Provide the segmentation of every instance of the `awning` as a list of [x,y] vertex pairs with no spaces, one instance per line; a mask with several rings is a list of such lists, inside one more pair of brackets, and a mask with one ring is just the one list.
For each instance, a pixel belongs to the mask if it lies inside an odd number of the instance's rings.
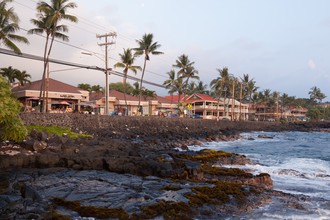
[[51,104],[58,105],[69,105],[71,104],[65,101],[52,101]]
[[39,98],[37,97],[31,97],[29,98],[25,99],[27,100],[39,100]]

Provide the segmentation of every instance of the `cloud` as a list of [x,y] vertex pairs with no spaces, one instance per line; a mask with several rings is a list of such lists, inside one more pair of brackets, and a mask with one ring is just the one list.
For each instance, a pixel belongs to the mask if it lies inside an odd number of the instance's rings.
[[308,67],[312,70],[314,70],[316,67],[315,61],[311,59],[309,59],[308,62]]

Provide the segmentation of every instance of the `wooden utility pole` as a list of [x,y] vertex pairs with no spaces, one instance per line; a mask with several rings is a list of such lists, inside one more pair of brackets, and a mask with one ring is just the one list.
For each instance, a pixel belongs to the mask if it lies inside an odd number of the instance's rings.
[[235,86],[236,80],[233,80],[232,93],[232,114],[231,118],[233,122],[234,120],[234,113],[235,101],[234,97],[235,99]]
[[239,108],[240,106],[239,113],[239,121],[241,121],[242,109],[242,104],[241,106],[242,102],[242,87],[243,83],[241,81],[240,86],[240,101]]
[[[97,44],[100,46],[105,46],[105,73],[106,77],[105,94],[105,115],[108,115],[109,113],[109,85],[108,78],[109,74],[108,63],[108,46],[113,44],[116,43],[112,40],[117,36],[116,32],[112,32],[101,35],[96,35],[97,38],[105,38],[105,43]],[[108,41],[109,36],[110,37],[113,39],[110,41]]]

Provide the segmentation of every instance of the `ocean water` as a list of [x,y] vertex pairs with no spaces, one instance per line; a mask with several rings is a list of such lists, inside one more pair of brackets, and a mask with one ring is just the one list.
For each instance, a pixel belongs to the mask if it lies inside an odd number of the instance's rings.
[[[265,205],[250,213],[246,213],[236,219],[321,219],[323,220],[330,219],[330,133],[320,132],[254,132],[252,133],[243,133],[241,140],[226,142],[210,142],[200,146],[190,146],[190,150],[212,149],[228,151],[245,155],[255,163],[254,165],[234,166],[243,169],[247,169],[256,174],[263,172],[269,173],[272,177],[275,190],[297,195],[307,195],[309,199],[305,201],[300,201],[303,208],[299,209],[290,208],[278,202],[274,201]],[[260,136],[269,137],[267,138],[261,138]]]

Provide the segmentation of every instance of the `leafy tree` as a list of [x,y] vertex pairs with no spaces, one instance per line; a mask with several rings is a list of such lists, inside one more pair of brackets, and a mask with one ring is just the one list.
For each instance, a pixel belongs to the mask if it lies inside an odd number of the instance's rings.
[[[126,88],[124,88],[124,86],[122,82],[118,82],[116,83],[110,83],[109,85],[109,89],[115,90],[120,92],[125,93],[125,89],[126,90],[126,94],[133,95],[133,92],[134,88],[130,83],[126,83]],[[138,86],[138,82],[136,82],[137,84]],[[139,90],[139,89],[140,88],[136,89]],[[140,92],[136,93],[139,94],[139,93]]]
[[142,93],[142,85],[145,72],[146,68],[146,62],[150,60],[150,55],[158,55],[163,54],[163,52],[157,51],[161,46],[158,42],[153,42],[153,34],[149,33],[150,34],[144,34],[142,38],[142,39],[135,41],[138,43],[138,47],[133,49],[135,51],[135,55],[139,56],[144,55],[144,63],[142,71],[142,74],[140,82],[140,90],[138,106],[140,106],[141,97]]
[[[40,99],[42,91],[45,89],[46,79],[46,74],[49,64],[49,59],[55,37],[63,40],[64,42],[69,40],[68,36],[62,33],[68,32],[68,27],[65,25],[59,25],[59,23],[62,19],[71,21],[76,23],[79,20],[75,16],[67,14],[66,11],[73,8],[77,7],[75,3],[71,2],[68,0],[51,0],[51,4],[42,1],[37,3],[38,19],[31,19],[31,22],[37,27],[28,31],[28,33],[33,34],[46,34],[46,40],[44,50],[44,62],[42,80],[42,85],[40,91]],[[46,112],[47,103],[43,102],[43,111]],[[45,97],[45,90],[43,93]]]
[[3,0],[1,1],[0,2],[0,45],[2,44],[13,51],[18,54],[21,54],[21,51],[14,42],[14,41],[23,43],[28,44],[29,42],[25,37],[18,35],[14,33],[20,30],[18,23],[19,23],[19,19],[14,10],[12,7],[8,9],[6,4],[12,2],[12,0]]
[[94,85],[92,86],[91,87],[91,92],[99,93],[100,92],[104,92],[104,90],[102,86],[98,85]]
[[[126,88],[126,82],[129,69],[130,70],[136,74],[137,72],[137,70],[142,70],[140,66],[134,66],[133,64],[135,60],[135,55],[132,54],[132,50],[128,48],[129,49],[124,49],[124,50],[123,54],[119,54],[120,58],[121,61],[116,63],[114,66],[115,67],[123,68],[124,77],[123,78],[124,96],[126,108],[127,110],[128,108],[126,94],[127,93]],[[124,111],[126,112],[127,115],[128,113],[128,111]]]
[[315,106],[311,108],[307,111],[306,116],[310,118],[315,121],[317,121],[321,119],[322,118],[323,118],[322,110],[319,106]]
[[0,78],[0,110],[1,108],[0,115],[0,138],[4,140],[12,140],[17,142],[21,142],[26,138],[27,134],[27,130],[19,116],[19,112],[21,107],[21,103],[17,101],[17,99],[12,96],[9,84],[1,75]]

